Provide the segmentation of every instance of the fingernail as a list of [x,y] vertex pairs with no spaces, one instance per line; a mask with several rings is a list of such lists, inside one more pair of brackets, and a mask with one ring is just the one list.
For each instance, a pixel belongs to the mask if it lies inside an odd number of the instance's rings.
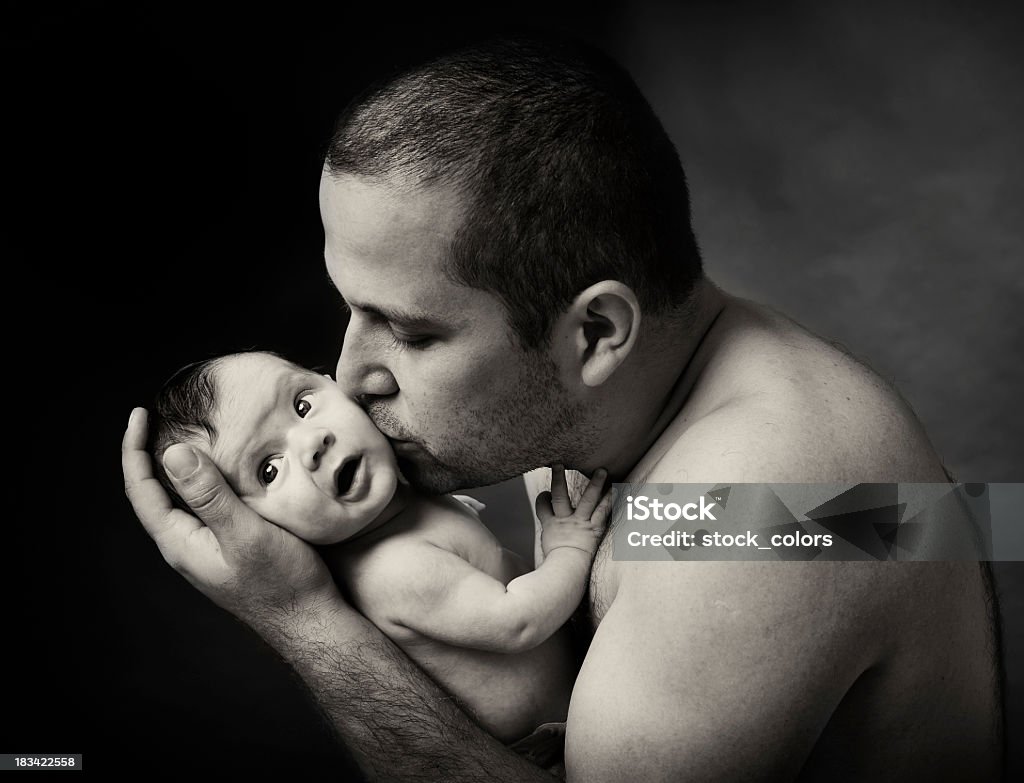
[[165,468],[172,477],[181,480],[191,475],[198,469],[199,463],[198,457],[190,446],[179,444],[175,444],[166,450],[163,457],[163,463]]

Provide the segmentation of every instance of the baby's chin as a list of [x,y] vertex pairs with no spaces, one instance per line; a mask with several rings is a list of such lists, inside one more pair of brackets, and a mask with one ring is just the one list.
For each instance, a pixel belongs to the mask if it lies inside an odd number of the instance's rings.
[[315,546],[329,546],[344,543],[354,536],[350,532],[340,533],[335,532],[334,534],[325,533],[318,535],[314,535],[303,537],[306,542]]
[[356,535],[362,529],[362,525],[354,530],[351,519],[342,521],[324,522],[315,525],[299,526],[291,525],[284,528],[313,546],[326,546],[343,543]]
[[296,523],[294,519],[284,519],[272,514],[256,509],[266,520],[308,543],[317,546],[325,546],[340,543],[354,536],[351,520],[335,520]]
[[372,527],[388,504],[378,498],[378,502],[362,504],[357,510],[362,513],[358,516],[353,515],[356,509],[348,509],[336,519],[320,519],[313,523],[297,525],[293,523],[280,526],[312,545],[319,546],[328,546],[342,543],[357,537],[368,528]]

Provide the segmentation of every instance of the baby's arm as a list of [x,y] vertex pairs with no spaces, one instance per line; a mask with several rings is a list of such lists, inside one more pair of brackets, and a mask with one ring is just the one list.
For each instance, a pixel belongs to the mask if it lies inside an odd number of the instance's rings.
[[592,560],[605,528],[611,505],[611,492],[601,498],[606,472],[597,471],[574,510],[570,503],[562,469],[556,468],[553,472],[551,494],[543,493],[537,500],[537,513],[543,524],[542,543],[546,557],[540,567],[505,584],[479,570],[454,553],[422,543],[417,554],[390,560],[386,569],[376,569],[375,585],[368,592],[375,609],[371,614],[384,614],[388,622],[451,645],[505,653],[526,651],[546,640],[567,621],[584,596]]

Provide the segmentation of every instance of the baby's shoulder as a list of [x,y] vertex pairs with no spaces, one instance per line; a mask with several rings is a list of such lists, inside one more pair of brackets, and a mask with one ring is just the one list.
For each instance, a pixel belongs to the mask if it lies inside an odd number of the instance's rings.
[[347,547],[353,566],[358,565],[361,570],[391,567],[410,558],[423,559],[442,552],[460,555],[465,551],[467,543],[476,539],[486,540],[493,538],[474,510],[455,499],[448,496],[433,497],[417,495],[402,511],[383,528],[361,542],[352,542],[353,546]]
[[503,550],[499,542],[483,523],[476,511],[451,496],[417,496],[388,526],[386,534],[375,538],[373,542],[351,553],[348,568],[350,581],[380,588],[384,585],[402,583],[407,587],[411,582],[441,579],[453,563],[453,557],[489,572]]
[[477,511],[452,495],[437,496],[419,496],[402,512],[398,534],[404,536],[404,531],[439,548],[450,551],[468,559],[469,555],[482,547],[488,550],[498,545],[497,539],[483,523]]
[[397,517],[388,524],[388,533],[349,552],[344,570],[347,591],[353,605],[376,623],[392,621],[424,595],[445,595],[469,566],[479,569],[495,558],[485,555],[497,545],[489,542],[493,537],[475,514],[456,500],[425,498],[411,504]]

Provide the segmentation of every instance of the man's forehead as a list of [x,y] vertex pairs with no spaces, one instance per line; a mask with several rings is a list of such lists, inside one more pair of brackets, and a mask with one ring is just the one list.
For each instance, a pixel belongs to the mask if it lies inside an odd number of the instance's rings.
[[460,198],[452,188],[444,186],[415,187],[390,179],[324,174],[321,179],[320,190],[321,215],[328,241],[339,245],[349,252],[363,254],[390,251],[405,258],[416,259],[415,248],[425,243],[433,247],[448,246],[461,225],[463,211]]
[[418,189],[397,188],[380,181],[354,177],[325,175],[321,181],[321,209],[325,232],[325,260],[329,277],[346,300],[357,307],[385,312],[389,310],[451,321],[453,301],[464,302],[484,293],[453,282],[445,272],[445,263],[454,235],[462,221],[458,200],[451,191],[440,188]]

